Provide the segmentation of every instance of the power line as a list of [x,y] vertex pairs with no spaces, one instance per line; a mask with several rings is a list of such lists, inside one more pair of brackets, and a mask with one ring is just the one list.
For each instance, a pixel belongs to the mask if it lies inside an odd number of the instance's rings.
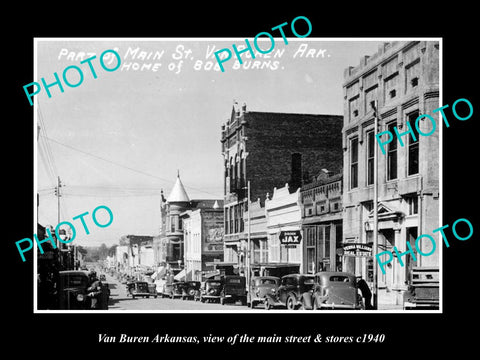
[[[173,181],[171,180],[147,173],[116,162],[82,150],[76,148],[53,139],[52,139],[45,135],[39,135],[50,141],[73,150],[81,153],[95,158],[112,164],[146,176],[155,178],[169,183],[173,183]],[[189,186],[184,184],[185,187],[196,191],[215,196],[218,196],[218,194],[214,194],[210,192],[200,189]]]
[[[38,144],[39,154],[43,161],[48,176],[52,184],[56,183],[56,178],[58,175],[57,169],[51,149],[48,142],[45,141],[43,135]],[[47,129],[43,118],[43,114],[40,107],[40,104],[38,104],[37,113],[37,118],[41,127],[38,131],[42,130],[46,137],[48,137]]]

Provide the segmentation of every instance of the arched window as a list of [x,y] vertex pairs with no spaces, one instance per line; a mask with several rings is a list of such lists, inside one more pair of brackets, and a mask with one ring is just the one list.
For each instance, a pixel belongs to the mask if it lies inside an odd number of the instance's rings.
[[245,172],[244,166],[243,151],[243,150],[240,151],[239,164],[239,187],[241,188],[245,187],[245,180],[244,176]]
[[233,190],[234,180],[234,168],[233,159],[231,156],[230,161],[230,170],[229,168],[230,177],[229,188],[229,192],[232,192]]
[[235,161],[234,176],[234,185],[235,189],[238,189],[240,184],[239,180],[240,168],[239,162],[239,158],[238,153],[235,157]]

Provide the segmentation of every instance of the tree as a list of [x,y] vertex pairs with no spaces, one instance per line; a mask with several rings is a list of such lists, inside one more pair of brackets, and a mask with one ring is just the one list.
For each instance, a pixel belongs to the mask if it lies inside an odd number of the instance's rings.
[[98,255],[100,260],[106,259],[106,258],[108,255],[108,249],[105,243],[102,243],[99,248],[98,251]]
[[115,244],[111,246],[108,250],[108,256],[114,256],[116,253],[116,249],[118,246],[118,244]]

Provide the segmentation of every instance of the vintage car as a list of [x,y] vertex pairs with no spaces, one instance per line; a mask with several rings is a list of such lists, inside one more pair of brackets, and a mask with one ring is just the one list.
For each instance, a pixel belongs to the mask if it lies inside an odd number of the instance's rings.
[[169,296],[173,299],[177,297],[181,297],[183,293],[183,289],[185,285],[185,282],[181,281],[177,281],[177,282],[172,283],[171,290]]
[[280,285],[280,278],[272,276],[258,276],[252,278],[247,296],[247,303],[252,309],[259,304],[264,304],[265,301],[268,294],[272,295],[276,295],[277,290]]
[[230,275],[225,275],[222,279],[223,286],[220,295],[220,302],[223,306],[227,302],[235,302],[238,300],[240,300],[244,306],[247,301],[246,283],[246,279],[244,276]]
[[404,310],[439,310],[439,267],[413,267],[410,273],[410,277],[408,281],[408,287],[403,296],[403,306]]
[[200,289],[201,283],[198,281],[186,281],[182,289],[182,297],[181,295],[182,300],[190,299],[194,299],[195,293]]
[[150,296],[157,297],[157,295],[156,291],[153,293],[150,291],[148,283],[143,281],[136,281],[132,283],[131,282],[129,289],[129,293],[132,297],[134,300],[136,296],[137,297],[149,298]]
[[350,273],[342,272],[331,272],[330,271],[315,273],[313,291],[310,297],[306,302],[305,308],[317,310],[324,309],[332,309],[356,310],[364,308],[362,298],[359,293],[355,275]]
[[308,308],[308,304],[307,302],[310,297],[309,295],[313,287],[314,281],[314,276],[309,274],[290,274],[282,277],[276,294],[267,294],[266,299],[264,302],[265,309],[269,310],[269,309],[280,306],[285,307],[290,310],[295,310],[301,308]]
[[223,282],[221,279],[209,278],[202,284],[198,298],[201,302],[205,302],[220,301],[220,296],[223,286]]
[[157,298],[158,294],[157,290],[156,289],[156,285],[153,283],[148,283],[148,288],[150,295],[154,297],[155,298]]
[[77,310],[90,308],[90,299],[87,295],[87,289],[89,285],[89,278],[86,271],[59,271],[59,283],[58,294],[59,304],[58,302],[59,309],[65,310],[69,310],[73,309]]

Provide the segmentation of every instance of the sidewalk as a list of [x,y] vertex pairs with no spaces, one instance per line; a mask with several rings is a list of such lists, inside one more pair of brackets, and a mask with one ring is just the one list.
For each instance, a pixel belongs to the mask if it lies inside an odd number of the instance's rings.
[[389,304],[378,304],[378,310],[403,310],[403,305]]

